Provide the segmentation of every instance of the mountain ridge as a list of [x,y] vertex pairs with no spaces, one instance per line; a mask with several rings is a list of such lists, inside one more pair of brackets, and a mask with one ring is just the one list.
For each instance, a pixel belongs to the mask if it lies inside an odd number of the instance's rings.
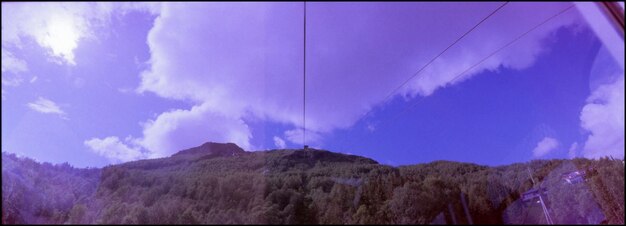
[[231,155],[233,156],[245,153],[245,151],[234,143],[225,143],[207,142],[199,146],[186,149],[180,151],[170,156],[175,156],[188,155],[203,155],[224,156]]

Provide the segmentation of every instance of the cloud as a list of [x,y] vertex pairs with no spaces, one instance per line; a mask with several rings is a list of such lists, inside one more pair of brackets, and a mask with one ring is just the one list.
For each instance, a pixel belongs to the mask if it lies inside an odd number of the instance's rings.
[[624,158],[624,117],[625,113],[624,108],[624,79],[623,74],[612,83],[599,86],[591,95],[587,100],[587,104],[583,108],[580,115],[581,127],[590,132],[583,148],[583,155],[588,158],[597,158],[607,156],[611,156],[619,158]]
[[50,100],[42,97],[40,97],[35,101],[27,104],[28,107],[35,111],[46,114],[56,114],[60,116],[65,119],[67,119],[65,116],[66,114],[57,104]]
[[2,86],[19,86],[23,81],[22,77],[18,75],[12,75],[3,73],[1,78]]
[[145,157],[144,153],[142,153],[138,147],[130,147],[120,141],[118,137],[114,136],[110,136],[103,139],[93,138],[84,142],[84,146],[85,145],[90,148],[90,150],[100,155],[105,157],[111,161],[115,163],[120,162],[124,162],[128,161],[137,160]]
[[572,159],[576,157],[577,157],[578,144],[579,143],[575,142],[570,146],[568,153],[568,158]]
[[555,139],[550,137],[545,137],[545,138],[541,140],[533,150],[533,157],[537,158],[542,157],[546,155],[557,148],[559,146],[559,142]]
[[[294,129],[292,130],[288,130],[284,132],[284,135],[286,139],[292,143],[297,144],[304,145],[303,140],[304,138],[302,129]],[[318,146],[321,144],[322,140],[322,135],[314,131],[308,130],[306,132],[306,144],[310,146]]]
[[24,81],[20,73],[28,71],[28,68],[26,62],[17,58],[9,51],[2,48],[1,53],[1,59],[2,69],[1,67],[2,74],[1,78],[2,86],[18,86]]
[[[177,109],[162,113],[152,120],[149,120],[143,123],[143,136],[139,138],[128,138],[124,141],[120,141],[115,137],[107,137],[109,143],[116,143],[109,145],[112,149],[105,149],[106,151],[98,151],[97,153],[111,159],[115,156],[130,156],[140,158],[157,158],[170,156],[178,151],[197,146],[208,141],[226,143],[230,142],[235,143],[245,150],[253,149],[249,142],[252,136],[250,130],[246,124],[240,119],[221,114],[222,113],[212,111],[204,105],[193,106],[190,110]],[[136,160],[129,158],[116,158],[123,161]],[[93,140],[103,141],[95,138],[85,142]],[[131,153],[124,154],[124,150]],[[115,138],[115,142],[111,141]],[[136,153],[143,153],[140,155]]]
[[[133,141],[147,153],[146,157],[162,157],[182,149],[195,146],[207,141],[232,142],[249,150],[252,135],[243,118],[251,115],[260,119],[291,125],[280,140],[302,145],[302,54],[302,3],[201,3],[197,4],[165,3],[156,7],[143,9],[158,14],[147,40],[151,55],[136,91],[140,93],[151,92],[161,97],[189,102],[195,106],[188,110],[181,109],[164,112],[143,125],[143,136]],[[335,130],[349,128],[365,113],[388,102],[387,94],[458,37],[502,3],[445,4],[421,3],[394,4],[380,3],[348,4],[309,3],[307,31],[307,144],[319,145],[325,136]],[[575,24],[577,17],[572,10],[529,34],[501,53],[495,55],[453,83],[454,76],[548,17],[567,7],[569,3],[510,3],[441,57],[394,96],[407,98],[430,95],[438,89],[457,84],[485,70],[497,71],[503,68],[524,69],[533,64],[537,56],[549,50],[546,46],[557,29]],[[438,23],[423,23],[425,17]]]
[[24,72],[28,71],[28,67],[25,61],[21,60],[17,58],[10,52],[9,51],[2,48],[1,53],[1,69],[3,76],[3,81],[4,79],[4,71],[8,72],[17,73]]
[[2,25],[3,73],[5,69],[4,57],[5,47],[21,48],[26,38],[32,39],[40,46],[47,50],[54,62],[72,65],[76,64],[74,52],[81,40],[85,38],[97,38],[93,28],[107,24],[113,11],[125,12],[131,10],[141,10],[149,12],[157,11],[161,4],[147,3],[111,3],[59,2],[53,3],[45,2],[32,2],[30,3],[2,3]]
[[275,146],[280,149],[284,149],[286,146],[285,141],[279,137],[275,136],[273,138]]
[[14,3],[10,4],[3,4],[2,21],[2,45],[12,44],[20,47],[23,42],[22,37],[28,37],[34,39],[36,43],[50,51],[50,55],[61,59],[65,62],[71,64],[75,64],[73,51],[77,46],[79,40],[89,35],[91,31],[89,30],[88,21],[94,15],[89,13],[91,4],[77,3],[33,3],[27,4]]
[[[550,4],[540,6],[535,3],[510,3],[496,14],[458,44],[443,55],[430,66],[416,79],[412,80],[404,90],[404,95],[411,96],[419,95],[424,96],[431,95],[435,90],[457,84],[477,74],[487,71],[497,72],[503,68],[522,70],[532,66],[539,55],[549,51],[549,43],[554,40],[554,33],[558,28],[572,26],[579,26],[580,19],[573,9],[546,23],[509,46],[505,50],[494,55],[472,69],[464,73],[463,72],[482,60],[486,56],[518,37],[547,18],[566,8],[569,4]],[[531,17],[529,12],[537,12]],[[484,42],[487,37],[490,42]]]
[[597,53],[590,71],[589,82],[591,93],[581,111],[580,118],[580,124],[581,128],[588,132],[587,140],[582,144],[582,156],[589,158],[596,158],[608,156],[612,156],[616,158],[623,158],[624,154],[624,120],[625,116],[624,105],[624,71],[623,62],[620,63],[616,62],[624,58],[616,58],[607,46],[603,46]]
[[143,127],[143,137],[138,139],[138,143],[150,153],[149,157],[165,157],[184,149],[194,147],[208,141],[219,142],[230,142],[235,143],[245,150],[250,150],[251,146],[249,140],[252,136],[249,128],[241,119],[210,110],[206,105],[193,106],[190,110],[183,110],[179,109],[166,112],[161,114],[153,120],[146,122]]
[[[287,141],[302,143],[294,134],[302,128],[302,38],[301,3],[269,3],[232,4],[226,3],[187,4],[170,3],[162,5],[162,10],[147,38],[151,54],[148,69],[141,73],[141,82],[137,92],[152,92],[164,98],[187,100],[205,106],[208,110],[237,118],[250,113],[262,119],[289,124],[295,127],[285,133]],[[335,130],[351,127],[366,111],[385,104],[387,94],[461,34],[498,6],[494,3],[446,5],[424,3],[404,4],[386,4],[382,7],[381,3],[343,4],[311,3],[309,9],[307,55],[307,129],[321,137]],[[510,3],[440,58],[394,96],[410,97],[431,95],[437,89],[451,85],[455,76],[484,57],[550,16],[567,7],[569,3]],[[575,24],[577,14],[571,10],[527,35],[501,53],[495,55],[459,79],[455,84],[486,70],[497,71],[502,68],[523,69],[533,64],[537,56],[549,50],[546,46],[556,29]],[[438,23],[422,23],[424,17]],[[459,15],[466,19],[458,21]]]

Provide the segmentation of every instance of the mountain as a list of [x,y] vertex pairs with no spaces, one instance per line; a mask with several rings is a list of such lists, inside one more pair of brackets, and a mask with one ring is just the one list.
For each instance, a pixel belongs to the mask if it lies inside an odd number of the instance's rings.
[[235,144],[231,143],[225,143],[227,144],[220,143],[208,142],[200,146],[184,150],[183,150],[171,156],[200,156],[198,155],[216,157],[220,156],[224,157],[241,155],[246,153],[244,150]]
[[[2,204],[3,223],[56,223],[157,224],[269,224],[427,224],[431,223],[518,224],[546,223],[542,208],[535,197],[524,201],[541,184],[546,192],[542,196],[554,223],[624,223],[624,165],[622,160],[603,159],[541,160],[495,167],[447,161],[396,167],[382,165],[369,158],[314,149],[300,150],[277,150],[246,152],[234,144],[206,143],[198,147],[183,150],[167,158],[143,160],[108,166],[100,169],[76,169],[66,164],[58,166],[2,153]],[[579,174],[584,174],[575,184],[567,183],[564,176]]]

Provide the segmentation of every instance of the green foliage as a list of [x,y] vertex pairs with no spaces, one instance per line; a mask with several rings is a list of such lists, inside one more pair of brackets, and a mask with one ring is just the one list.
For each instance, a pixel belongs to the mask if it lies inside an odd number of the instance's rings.
[[[3,154],[3,218],[10,223],[48,223],[161,224],[422,224],[437,222],[465,224],[502,224],[545,223],[542,209],[534,200],[526,202],[521,201],[521,194],[542,184],[549,190],[543,196],[555,223],[577,224],[606,222],[624,224],[624,166],[622,162],[608,159],[539,160],[496,167],[445,161],[398,167],[380,165],[371,159],[323,151],[272,150],[274,151],[231,154],[222,152],[205,155],[200,151],[160,159],[144,160],[106,167],[102,169],[75,169],[68,165],[40,164],[31,160]],[[585,183],[567,184],[561,178],[561,174],[579,169],[586,172]],[[529,178],[529,170],[533,175],[537,185]],[[466,212],[461,197],[465,198]]]
[[[82,214],[81,207],[74,207],[94,194],[98,186],[100,175],[100,169],[76,169],[67,164],[54,165],[47,163],[42,164],[27,158],[20,158],[12,154],[2,153],[2,197],[3,219],[7,219],[6,223],[47,223],[60,224],[70,221],[69,211],[74,211],[77,215]],[[80,221],[80,217],[76,216],[71,220]]]

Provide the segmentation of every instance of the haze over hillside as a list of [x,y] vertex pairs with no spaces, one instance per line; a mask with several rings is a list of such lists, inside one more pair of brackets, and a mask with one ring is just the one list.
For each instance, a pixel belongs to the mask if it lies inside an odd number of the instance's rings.
[[[2,153],[3,223],[160,223],[194,224],[199,223],[261,223],[282,224],[305,223],[391,223],[400,224],[457,223],[494,224],[545,223],[544,215],[536,199],[524,201],[521,194],[535,188],[528,172],[548,190],[543,195],[554,223],[624,223],[624,166],[622,161],[607,159],[540,160],[497,167],[490,167],[466,163],[444,161],[397,167],[382,165],[369,158],[313,149],[303,150],[277,150],[246,152],[234,144],[205,143],[201,146],[184,150],[166,158],[143,160],[108,166],[100,169],[77,169],[67,165],[53,165]],[[562,174],[573,171],[585,172],[584,182],[571,184],[563,181]]]

